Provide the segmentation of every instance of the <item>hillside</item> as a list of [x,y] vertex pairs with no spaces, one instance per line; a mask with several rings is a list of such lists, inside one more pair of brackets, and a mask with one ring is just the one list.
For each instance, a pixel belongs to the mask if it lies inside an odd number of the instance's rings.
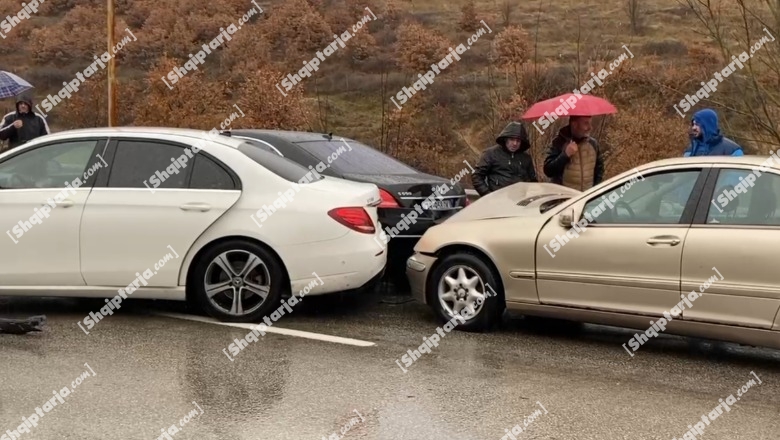
[[[592,93],[610,99],[619,109],[618,115],[597,119],[595,134],[607,152],[607,176],[651,160],[679,155],[686,145],[690,113],[708,106],[718,109],[726,135],[740,142],[748,153],[764,153],[780,143],[777,120],[780,98],[780,47],[776,41],[767,42],[744,67],[718,85],[718,90],[682,118],[673,107],[688,94],[693,94],[736,56],[765,35],[780,35],[780,0],[728,0],[712,2],[712,11],[697,0],[482,1],[296,0],[252,3],[244,0],[118,0],[116,34],[118,40],[132,33],[136,38],[117,52],[121,125],[161,125],[210,129],[220,124],[238,105],[247,115],[231,123],[233,128],[263,127],[326,131],[364,141],[421,169],[444,176],[456,175],[464,158],[472,162],[508,121],[519,116],[531,103],[573,90],[623,54],[631,53]],[[46,0],[37,12],[13,27],[0,42],[0,69],[14,72],[36,85],[34,96],[38,102],[72,81],[106,50],[105,3],[87,0]],[[79,85],[80,90],[51,110],[48,119],[54,129],[107,125],[104,68]],[[470,36],[489,28],[472,46],[399,109],[391,99],[461,43],[467,46]],[[233,24],[258,5],[263,9],[206,55],[203,63],[171,85],[162,80]],[[355,35],[321,60],[317,70],[287,91],[281,80],[295,73],[334,40],[359,22],[364,23]],[[559,125],[560,121],[541,135],[529,125],[536,162]],[[0,0],[0,16],[15,15],[22,9],[20,1]],[[2,105],[10,110],[14,104],[8,99]]]

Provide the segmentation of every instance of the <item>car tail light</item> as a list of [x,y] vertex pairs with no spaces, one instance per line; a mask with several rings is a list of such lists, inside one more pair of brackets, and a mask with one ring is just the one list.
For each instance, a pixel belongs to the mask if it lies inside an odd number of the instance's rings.
[[373,221],[367,212],[361,207],[344,207],[332,209],[328,213],[328,215],[335,220],[345,226],[355,231],[368,234],[374,234],[376,230]]
[[380,189],[381,202],[378,206],[378,208],[401,208],[394,196],[384,189]]
[[466,197],[464,206],[468,206],[472,203],[471,202],[468,197]]

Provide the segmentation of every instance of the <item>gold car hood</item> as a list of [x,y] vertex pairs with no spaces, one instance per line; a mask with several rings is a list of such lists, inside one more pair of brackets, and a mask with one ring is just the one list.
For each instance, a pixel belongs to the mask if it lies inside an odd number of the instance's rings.
[[518,183],[479,198],[464,209],[448,218],[445,223],[509,217],[517,217],[536,216],[540,215],[540,205],[551,200],[563,198],[570,198],[582,192],[563,186],[550,183]]

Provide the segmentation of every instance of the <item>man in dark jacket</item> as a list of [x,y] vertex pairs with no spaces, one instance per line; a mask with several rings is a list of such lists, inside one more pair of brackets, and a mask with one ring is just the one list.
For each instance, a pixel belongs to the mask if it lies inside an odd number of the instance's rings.
[[537,178],[532,157],[527,152],[530,148],[530,143],[526,129],[520,122],[510,122],[496,139],[496,144],[484,151],[472,175],[472,183],[476,191],[482,196],[510,185],[520,182],[537,182]]
[[694,114],[691,121],[691,143],[684,153],[684,157],[697,156],[743,156],[744,154],[741,146],[722,135],[720,131],[717,113],[711,109],[703,109]]
[[8,114],[4,116],[0,125],[0,140],[9,140],[9,150],[36,138],[50,133],[49,128],[44,117],[33,112],[32,100],[26,97],[22,97],[16,104],[16,111]]
[[598,184],[603,180],[604,170],[603,159],[599,145],[595,139],[589,136],[592,128],[591,117],[581,116],[572,116],[569,120],[569,124],[561,129],[547,150],[544,165],[544,172],[554,183],[582,191],[586,190]]

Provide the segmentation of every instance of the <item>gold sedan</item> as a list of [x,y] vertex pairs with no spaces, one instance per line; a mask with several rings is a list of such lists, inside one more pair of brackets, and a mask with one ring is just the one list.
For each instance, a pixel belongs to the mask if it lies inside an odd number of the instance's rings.
[[663,327],[665,332],[780,349],[780,272],[778,268],[780,241],[780,160],[777,156],[675,158],[654,162],[624,173],[583,192],[548,183],[519,183],[485,196],[423,235],[406,265],[414,298],[431,306],[443,322],[459,314],[467,319],[457,328],[469,331],[487,330],[499,321],[505,309],[522,314],[640,329]]

